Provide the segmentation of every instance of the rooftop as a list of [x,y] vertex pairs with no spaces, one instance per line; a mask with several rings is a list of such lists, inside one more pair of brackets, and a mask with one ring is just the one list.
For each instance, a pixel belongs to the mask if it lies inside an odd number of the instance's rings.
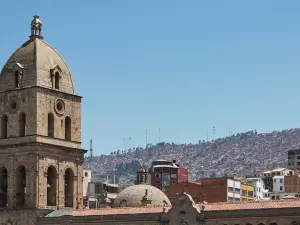
[[[205,212],[220,211],[231,211],[246,210],[269,209],[292,208],[296,208],[300,207],[300,198],[285,198],[287,199],[277,200],[254,201],[242,202],[230,202],[208,203],[205,206]],[[164,211],[164,207],[159,206],[157,207],[135,207],[113,208],[93,209],[79,210],[73,211],[72,214],[74,216],[82,216],[103,215],[117,215],[115,214],[121,215],[132,214],[155,213],[161,213]],[[172,207],[170,206],[165,206],[165,213]]]

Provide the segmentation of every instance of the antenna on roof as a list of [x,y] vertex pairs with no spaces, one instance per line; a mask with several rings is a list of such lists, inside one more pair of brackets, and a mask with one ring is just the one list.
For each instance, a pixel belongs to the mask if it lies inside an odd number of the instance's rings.
[[161,131],[159,127],[159,140],[158,140],[160,144],[161,140]]
[[90,139],[90,150],[89,148],[90,154],[90,159],[92,162],[93,156],[93,150],[92,143],[92,139]]

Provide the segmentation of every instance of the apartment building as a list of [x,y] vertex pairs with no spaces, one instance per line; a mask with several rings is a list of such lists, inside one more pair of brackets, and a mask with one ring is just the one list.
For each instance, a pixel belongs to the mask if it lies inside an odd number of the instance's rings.
[[254,199],[254,191],[255,189],[253,185],[248,183],[241,183],[241,200],[244,201],[253,201]]
[[270,198],[268,194],[269,190],[265,188],[265,185],[263,179],[259,177],[256,177],[252,178],[247,178],[247,181],[254,186],[254,199],[257,200],[262,200]]
[[294,150],[289,150],[288,153],[288,163],[287,168],[290,169],[295,169],[300,170],[300,149],[296,149]]
[[[276,169],[263,172],[263,176],[262,178],[264,182],[265,186],[265,188],[269,190],[271,192],[273,191],[274,179],[273,179],[276,175],[276,180],[283,176],[283,177],[287,175],[291,175],[292,174],[292,170],[285,168],[276,168]],[[279,187],[276,183],[276,188],[279,188],[280,191],[280,184]]]
[[179,183],[188,181],[188,170],[189,169],[180,167],[180,164],[174,160],[170,161],[166,160],[156,160],[158,161],[153,161],[151,167],[149,168],[148,175],[148,183],[153,186],[154,186],[163,191],[165,191],[166,187],[170,185],[173,185]]

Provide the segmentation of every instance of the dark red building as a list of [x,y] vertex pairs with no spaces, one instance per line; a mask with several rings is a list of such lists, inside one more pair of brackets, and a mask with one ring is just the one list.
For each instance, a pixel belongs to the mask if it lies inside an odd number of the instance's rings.
[[165,188],[169,185],[175,184],[183,182],[188,181],[188,169],[186,168],[180,168],[180,164],[176,162],[176,160],[171,161],[163,160],[158,160],[153,162],[149,170],[149,175],[148,180],[149,184],[158,188],[162,190],[163,191],[165,191]]

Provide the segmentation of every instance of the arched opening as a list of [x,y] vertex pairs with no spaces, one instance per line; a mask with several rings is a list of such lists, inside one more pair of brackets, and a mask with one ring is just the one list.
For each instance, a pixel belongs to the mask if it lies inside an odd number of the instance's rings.
[[24,166],[19,166],[16,171],[16,206],[24,206],[25,204],[26,185],[26,171]]
[[20,112],[19,119],[19,136],[23,137],[26,136],[26,114],[22,112],[21,114]]
[[20,71],[16,70],[14,76],[14,88],[18,88],[20,84],[19,77],[19,72]]
[[1,121],[2,123],[2,127],[1,136],[4,140],[5,139],[8,137],[8,117],[7,115],[3,115],[2,117],[2,121]]
[[60,84],[60,76],[58,72],[56,72],[55,75],[55,89],[59,90],[60,86],[59,88]]
[[49,113],[48,116],[48,136],[50,137],[54,137],[54,117],[52,113]]
[[0,170],[0,207],[6,207],[7,205],[7,169],[4,167],[3,166]]
[[74,187],[74,174],[72,169],[68,168],[65,172],[65,207],[73,207]]
[[67,116],[65,119],[65,139],[67,140],[71,140],[71,118]]
[[57,172],[55,167],[51,166],[50,166],[47,171],[47,206],[56,206],[57,188]]

